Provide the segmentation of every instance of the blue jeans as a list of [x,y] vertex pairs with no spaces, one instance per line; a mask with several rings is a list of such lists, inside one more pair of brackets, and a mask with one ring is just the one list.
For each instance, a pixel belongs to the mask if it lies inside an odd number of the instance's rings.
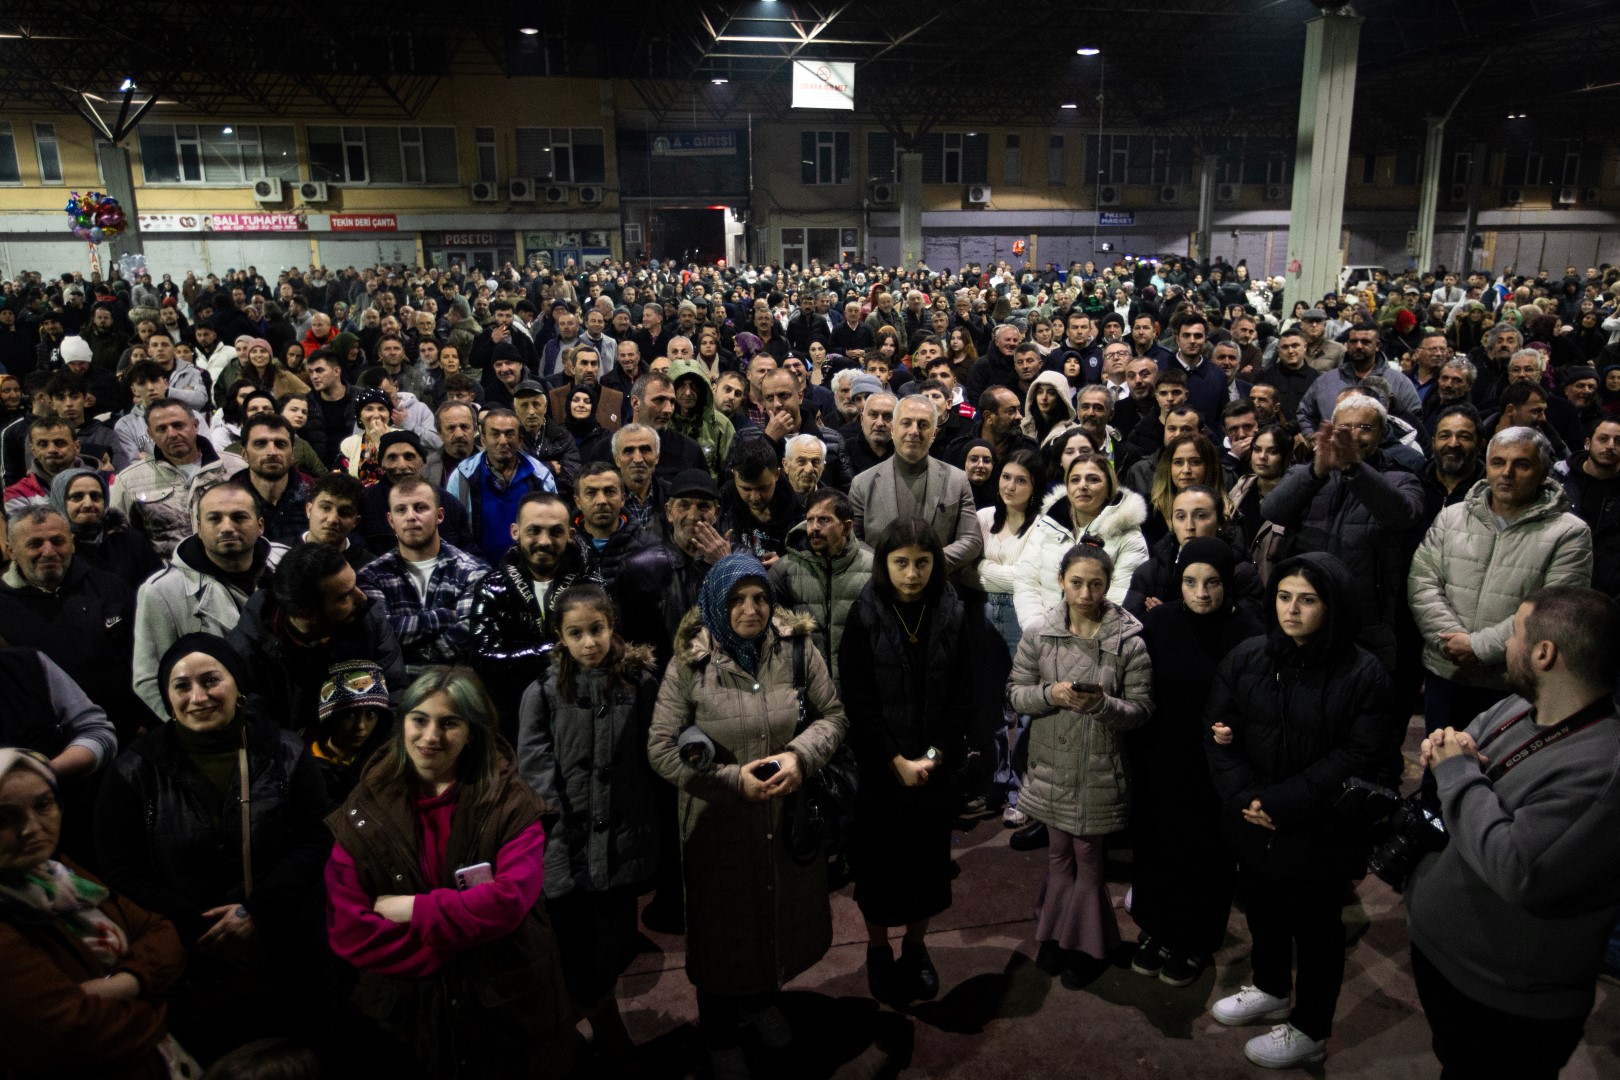
[[[1006,804],[1016,806],[1023,771],[1027,765],[1027,751],[1022,736],[1028,728],[1029,718],[1021,715],[1015,728],[1004,722],[1011,719],[1009,714],[996,729],[994,740],[996,758],[992,780],[992,785],[1005,791]],[[1007,646],[1010,655],[1015,655],[1021,637],[1021,633],[1011,593],[986,593],[986,615]]]

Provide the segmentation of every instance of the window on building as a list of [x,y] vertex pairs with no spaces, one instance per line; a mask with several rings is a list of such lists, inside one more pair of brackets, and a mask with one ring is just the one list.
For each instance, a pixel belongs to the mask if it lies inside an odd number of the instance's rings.
[[1131,146],[1129,136],[1108,134],[1100,137],[1094,135],[1086,137],[1087,164],[1091,174],[1086,182],[1122,184],[1129,182],[1129,170]]
[[62,184],[63,176],[59,145],[56,134],[54,123],[36,122],[34,126],[36,149],[39,165],[41,181],[46,184]]
[[1362,155],[1361,185],[1372,186],[1376,181],[1376,165],[1377,159],[1375,154],[1369,153]]
[[1014,187],[1023,185],[1022,163],[1021,134],[1010,133],[1005,136],[1004,149],[1003,182]]
[[1047,161],[1047,184],[1060,187],[1066,183],[1067,161],[1065,136],[1061,134],[1049,135]]
[[477,165],[477,171],[476,180],[493,184],[498,181],[498,170],[495,129],[491,127],[477,127],[475,131],[475,142]]
[[811,260],[817,260],[824,266],[837,262],[841,253],[840,243],[843,238],[840,228],[814,228],[784,227],[781,231],[783,265],[797,264],[801,267],[808,266]]
[[0,121],[0,183],[13,184],[21,184],[20,169],[11,125],[9,121]]
[[848,183],[851,171],[851,152],[850,133],[846,131],[801,131],[801,182],[808,185],[828,185]]
[[922,155],[922,183],[927,184],[980,184],[988,182],[989,135],[982,133],[935,133],[926,134],[921,138],[919,148]]
[[605,183],[605,144],[602,128],[518,128],[516,132],[516,175],[522,178],[565,184]]
[[311,175],[314,180],[342,184],[393,184],[438,185],[458,183],[459,172],[453,127],[333,126],[311,126],[308,130]]
[[370,182],[370,172],[368,168],[365,129],[361,127],[312,126],[307,129],[311,178],[318,182],[362,184]]
[[899,177],[898,156],[899,152],[893,135],[885,131],[874,131],[867,134],[867,170],[871,180],[878,181],[896,182]]
[[211,123],[198,125],[142,124],[139,130],[138,141],[144,179],[149,184],[245,185],[267,176],[296,182],[298,174],[294,129],[289,126],[236,125]]
[[942,168],[943,182],[947,184],[958,184],[963,182],[962,152],[963,146],[963,133],[944,133]]
[[1422,160],[1422,145],[1415,140],[1405,140],[1397,148],[1393,181],[1396,186],[1414,186],[1418,183]]
[[1470,151],[1460,151],[1453,154],[1453,159],[1451,177],[1451,183],[1464,185],[1469,184],[1472,166],[1472,156]]

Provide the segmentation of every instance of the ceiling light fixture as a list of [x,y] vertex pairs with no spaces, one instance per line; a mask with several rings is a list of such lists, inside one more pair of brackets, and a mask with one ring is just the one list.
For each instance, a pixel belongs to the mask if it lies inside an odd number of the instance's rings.
[[1073,102],[1063,102],[1060,107],[1066,110],[1076,110],[1078,107],[1077,103]]
[[539,34],[539,29],[532,27],[522,27],[519,32],[526,36],[533,36]]
[[119,93],[127,93],[137,88],[132,79],[126,78],[119,86]]
[[1077,55],[1089,57],[1099,55],[1101,50],[1095,47],[1081,47],[1076,50]]
[[711,79],[711,83],[717,86],[726,84],[730,81],[724,77],[715,77]]
[[222,130],[222,134],[228,135],[233,134],[234,128],[229,125],[225,125]]

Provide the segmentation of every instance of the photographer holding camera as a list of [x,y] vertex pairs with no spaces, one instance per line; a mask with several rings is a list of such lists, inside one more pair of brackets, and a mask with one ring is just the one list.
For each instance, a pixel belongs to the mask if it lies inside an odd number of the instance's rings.
[[1516,694],[1478,716],[1463,732],[1447,726],[1423,741],[1423,763],[1434,772],[1449,844],[1419,861],[1405,892],[1415,980],[1445,1077],[1511,1076],[1525,1080],[1556,1077],[1580,1040],[1608,939],[1620,913],[1620,729],[1613,697],[1615,675],[1620,666],[1620,607],[1597,591],[1549,586],[1519,605],[1506,646],[1507,682]]

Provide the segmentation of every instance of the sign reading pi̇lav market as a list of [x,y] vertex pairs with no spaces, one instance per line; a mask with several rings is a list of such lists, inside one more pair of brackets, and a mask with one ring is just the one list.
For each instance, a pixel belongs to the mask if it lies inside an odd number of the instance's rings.
[[855,64],[848,62],[814,61],[795,60],[792,69],[791,108],[826,109],[853,111],[855,107],[854,98]]

